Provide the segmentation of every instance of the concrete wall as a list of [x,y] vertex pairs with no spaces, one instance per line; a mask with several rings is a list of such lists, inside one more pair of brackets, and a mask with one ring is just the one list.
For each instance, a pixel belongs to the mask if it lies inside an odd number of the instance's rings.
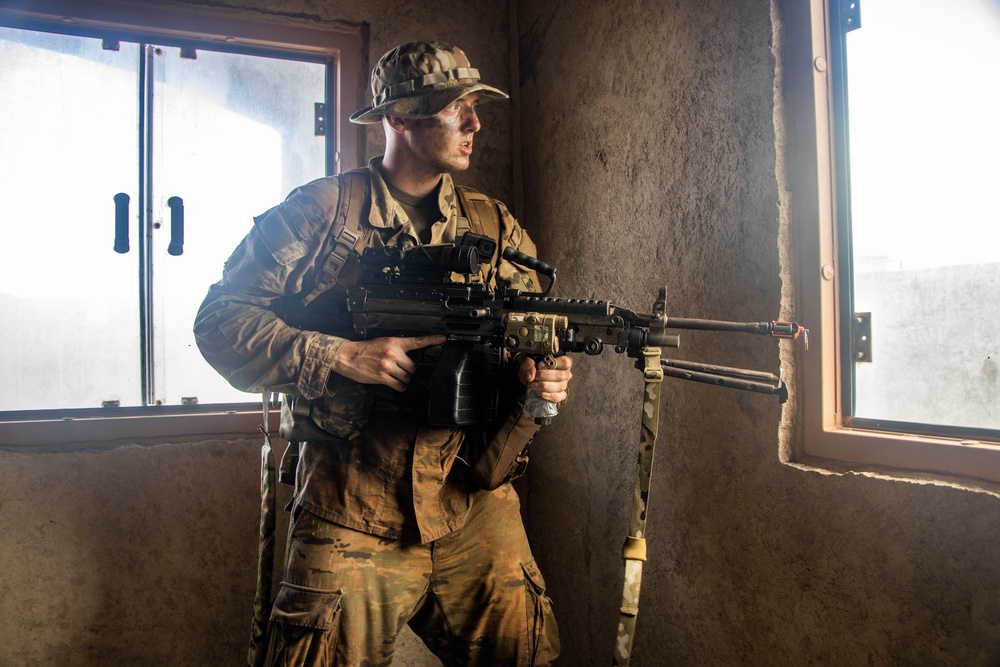
[[[560,294],[606,298],[637,309],[648,309],[660,284],[670,287],[669,315],[740,319],[772,319],[793,291],[779,279],[779,208],[791,193],[779,187],[776,146],[789,140],[775,131],[774,73],[782,65],[786,85],[808,76],[808,60],[795,43],[802,2],[778,0],[639,0],[617,4],[582,0],[518,4],[525,220],[545,259],[560,267]],[[1000,500],[951,488],[805,471],[780,463],[779,432],[791,430],[776,401],[676,380],[666,383],[661,440],[653,477],[649,546],[633,665],[988,664],[1000,662]],[[36,454],[0,453],[0,614],[6,620],[0,665],[240,664],[247,635],[255,561],[257,437],[122,447],[107,451]],[[641,381],[629,361],[610,353],[577,361],[571,400],[534,448],[526,506],[534,547],[556,605],[567,666],[610,663],[623,573],[619,554],[631,503]],[[507,86],[507,3],[274,0],[231,0],[224,5],[370,24],[370,59],[402,40],[430,34],[462,44],[488,80]],[[464,180],[507,199],[511,192],[510,118],[500,106],[486,105],[474,171]],[[770,341],[712,334],[685,334],[677,357],[777,371],[779,354]],[[414,667],[435,663],[409,640],[397,663]],[[779,98],[779,128],[796,127],[799,107]],[[381,148],[373,132],[369,153]]]
[[[669,286],[668,315],[743,320],[773,319],[795,286],[779,282],[779,205],[788,208],[802,186],[790,164],[790,181],[779,186],[776,146],[798,147],[807,108],[797,94],[810,76],[810,56],[803,48],[804,2],[748,0],[639,0],[632,2],[518,3],[526,220],[547,260],[560,267],[560,295],[602,297],[639,309],[649,308],[658,285]],[[996,497],[948,488],[851,475],[821,475],[781,463],[779,433],[788,429],[778,404],[764,397],[668,379],[650,503],[649,540],[633,665],[998,664],[1000,657],[1000,549],[996,542],[1000,505]],[[565,411],[535,446],[528,503],[533,543],[557,606],[567,665],[609,664],[614,642],[622,575],[620,551],[626,529],[635,469],[641,378],[627,360],[609,355],[579,360]],[[676,357],[777,371],[780,357],[773,342],[730,335],[685,333]],[[779,95],[775,121],[776,71],[788,95]]]

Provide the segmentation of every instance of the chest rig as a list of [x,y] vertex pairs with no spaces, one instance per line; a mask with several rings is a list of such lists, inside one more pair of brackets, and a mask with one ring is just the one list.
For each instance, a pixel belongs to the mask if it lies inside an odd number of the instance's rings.
[[[360,432],[370,409],[402,411],[436,425],[469,425],[490,422],[496,418],[498,407],[498,386],[503,360],[503,350],[487,345],[450,341],[444,346],[417,350],[410,354],[419,367],[403,394],[376,385],[354,386],[346,390],[338,389],[338,402],[345,402],[321,417],[300,397],[286,397],[293,423],[300,424],[307,415],[328,434],[349,438]],[[378,228],[368,223],[372,200],[370,176],[366,168],[339,174],[340,192],[335,216],[320,255],[327,257],[312,286],[295,295],[283,298],[274,304],[274,312],[287,323],[297,328],[357,339],[347,309],[347,290],[358,284],[361,271],[360,257],[366,249],[391,245],[398,229]],[[455,229],[456,240],[469,232],[485,236],[498,242],[491,258],[483,257],[479,275],[452,274],[455,281],[480,281],[492,289],[499,278],[501,223],[497,204],[489,197],[470,188],[455,186],[459,214]]]
[[[336,214],[327,242],[333,245],[315,286],[300,302],[306,308],[312,301],[338,284],[345,275],[345,269],[357,261],[366,248],[382,247],[397,230],[391,229],[381,230],[367,223],[371,206],[371,186],[369,170],[363,167],[340,174],[340,195]],[[489,197],[471,188],[455,185],[455,191],[458,199],[460,215],[457,222],[455,236],[459,238],[467,232],[484,235],[498,242],[498,250],[489,261],[484,261],[480,275],[483,281],[495,288],[496,270],[499,260],[500,220],[496,203]]]

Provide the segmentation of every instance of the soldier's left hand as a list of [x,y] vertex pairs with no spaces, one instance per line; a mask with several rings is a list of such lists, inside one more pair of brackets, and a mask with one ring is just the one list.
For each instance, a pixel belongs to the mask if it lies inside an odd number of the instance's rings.
[[522,384],[531,389],[540,391],[543,399],[557,404],[567,399],[568,393],[568,384],[572,376],[571,369],[573,360],[567,355],[555,357],[555,366],[551,368],[547,367],[543,361],[525,357],[521,362],[518,372],[518,376]]

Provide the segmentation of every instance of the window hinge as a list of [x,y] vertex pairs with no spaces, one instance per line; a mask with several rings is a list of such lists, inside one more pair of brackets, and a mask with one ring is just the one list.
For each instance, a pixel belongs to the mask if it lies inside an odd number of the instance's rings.
[[862,363],[872,363],[871,331],[871,312],[864,312],[862,313],[855,313],[853,317],[853,334],[855,362]]
[[852,31],[861,27],[860,0],[845,0],[842,4],[842,15],[844,33]]
[[314,103],[314,114],[315,136],[326,136],[327,132],[326,109],[326,103]]

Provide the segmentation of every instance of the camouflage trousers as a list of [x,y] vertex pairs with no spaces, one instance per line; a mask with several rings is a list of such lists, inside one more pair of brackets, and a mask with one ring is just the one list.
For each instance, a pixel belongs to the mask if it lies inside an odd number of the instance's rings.
[[517,494],[508,483],[493,491],[477,492],[465,527],[428,544],[381,538],[339,526],[303,510],[293,518],[285,564],[285,575],[274,604],[268,634],[267,666],[378,666],[391,664],[397,635],[406,622],[445,665],[530,667],[549,664],[559,653],[556,624],[542,578],[532,558],[520,517]]

